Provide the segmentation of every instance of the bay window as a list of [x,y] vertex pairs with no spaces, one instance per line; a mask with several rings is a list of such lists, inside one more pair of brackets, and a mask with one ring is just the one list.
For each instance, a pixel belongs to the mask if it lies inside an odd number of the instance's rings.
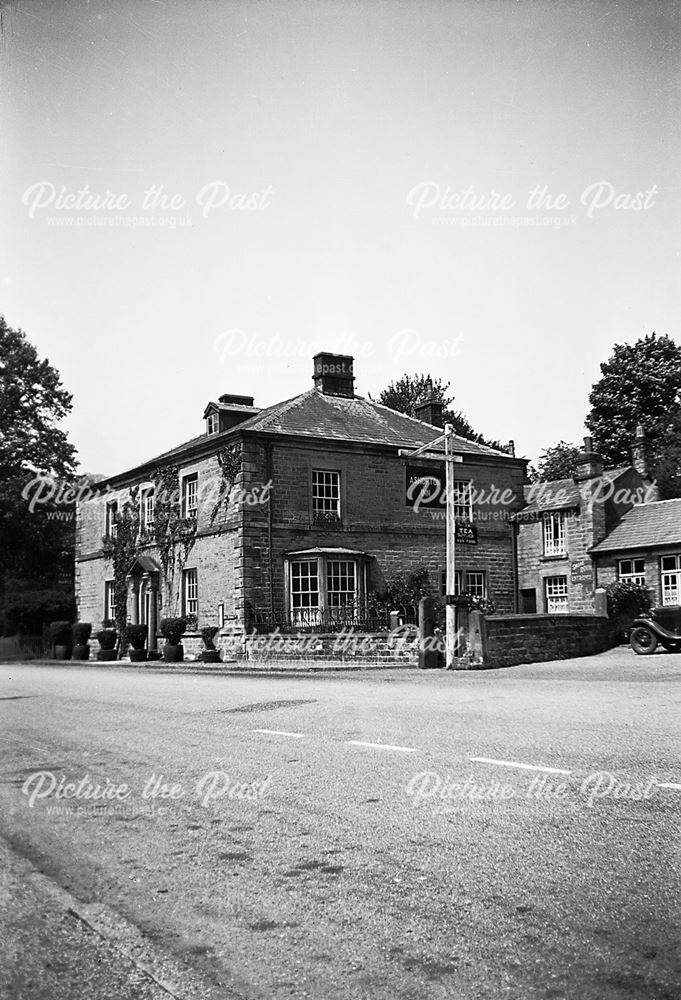
[[287,611],[291,624],[301,626],[319,626],[349,622],[361,614],[366,590],[364,554],[344,550],[322,549],[292,554],[286,559],[285,566],[287,585]]

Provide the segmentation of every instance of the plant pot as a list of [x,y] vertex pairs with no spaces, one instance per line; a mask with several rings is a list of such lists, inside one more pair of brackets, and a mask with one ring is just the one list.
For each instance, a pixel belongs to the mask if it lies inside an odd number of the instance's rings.
[[221,655],[219,650],[204,650],[201,654],[201,658],[203,662],[210,663],[216,663],[221,662]]
[[55,645],[54,650],[54,658],[58,660],[67,660],[71,659],[72,650],[72,646]]
[[117,653],[115,649],[100,649],[97,653],[97,660],[101,662],[106,661],[115,661],[117,658]]
[[147,661],[162,661],[162,653],[158,650],[149,650],[147,653]]
[[163,658],[165,662],[182,662],[184,658],[184,649],[182,644],[173,645],[166,643],[163,649]]
[[139,662],[147,660],[147,649],[136,649],[132,648],[129,652],[130,662]]
[[77,660],[89,660],[90,650],[89,644],[82,644],[73,646],[72,659]]

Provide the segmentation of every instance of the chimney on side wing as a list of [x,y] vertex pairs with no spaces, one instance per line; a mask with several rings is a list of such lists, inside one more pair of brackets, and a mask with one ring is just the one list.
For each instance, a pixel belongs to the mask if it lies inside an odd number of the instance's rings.
[[593,439],[588,436],[584,438],[584,450],[578,457],[574,478],[576,482],[580,482],[595,478],[602,476],[604,469],[604,462],[601,455],[593,451]]
[[443,428],[444,424],[443,414],[444,408],[443,403],[435,399],[433,395],[432,380],[428,379],[426,385],[426,399],[415,408],[415,414],[416,418],[438,428]]

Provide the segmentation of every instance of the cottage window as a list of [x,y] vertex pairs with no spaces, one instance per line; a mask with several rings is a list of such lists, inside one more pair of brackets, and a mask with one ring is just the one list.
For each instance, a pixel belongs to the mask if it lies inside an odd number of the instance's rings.
[[543,528],[544,554],[547,556],[566,555],[566,515],[565,511],[551,511],[543,513]]
[[193,474],[183,478],[182,483],[182,516],[185,518],[196,518],[197,514],[198,490],[198,474]]
[[216,411],[211,411],[206,418],[206,430],[208,435],[213,435],[218,433],[219,429],[219,417]]
[[104,600],[104,620],[106,621],[115,622],[116,611],[115,588],[115,581],[105,581]]
[[340,521],[341,515],[340,480],[340,471],[335,471],[312,469],[312,511],[314,523],[336,522]]
[[466,572],[466,592],[473,597],[484,599],[486,596],[486,583],[485,572]]
[[662,557],[661,564],[662,602],[664,606],[677,605],[681,603],[681,555],[674,555]]
[[[462,592],[474,597],[483,598],[487,597],[487,577],[485,571],[467,571],[455,570],[455,587],[454,594],[459,596]],[[441,571],[441,593],[444,597],[446,593],[446,570]],[[465,581],[465,589],[463,586]]]
[[106,506],[105,523],[105,529],[106,537],[112,540],[116,538],[117,529],[118,504],[116,500],[107,502]]
[[183,585],[183,615],[186,617],[190,615],[198,616],[198,573],[197,569],[189,569],[183,571],[182,581]]
[[456,520],[473,521],[472,481],[455,481],[453,485],[454,501],[454,512]]
[[567,576],[557,576],[545,578],[546,607],[548,614],[556,614],[567,613],[568,609],[568,599]]
[[619,560],[618,565],[618,581],[624,582],[645,586],[645,559],[628,559],[626,560]]
[[154,527],[154,491],[152,487],[143,491],[141,498],[141,532],[143,536],[152,532]]

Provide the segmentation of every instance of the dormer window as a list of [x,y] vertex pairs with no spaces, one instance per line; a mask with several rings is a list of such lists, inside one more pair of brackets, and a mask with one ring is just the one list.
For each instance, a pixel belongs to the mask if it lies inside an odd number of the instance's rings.
[[216,411],[211,411],[206,418],[206,433],[209,435],[213,435],[219,433],[219,417]]

